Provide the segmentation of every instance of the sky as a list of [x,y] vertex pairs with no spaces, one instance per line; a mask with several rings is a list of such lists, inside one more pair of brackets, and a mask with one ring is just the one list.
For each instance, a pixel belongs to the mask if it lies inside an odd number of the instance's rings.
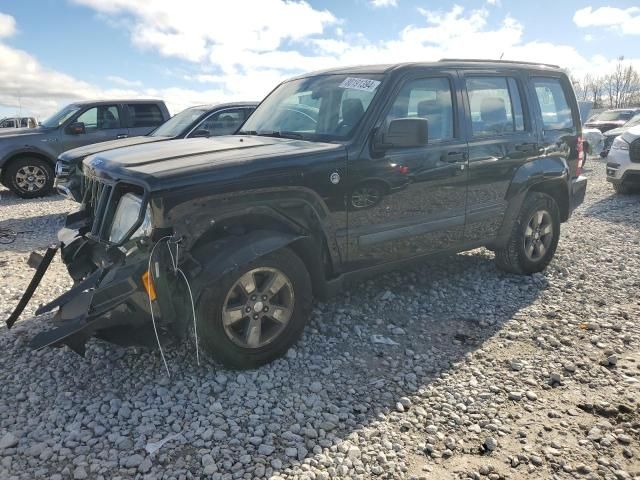
[[591,0],[468,0],[455,3],[435,0],[13,0],[0,0],[0,117],[21,113],[44,119],[65,104],[82,99],[103,98],[163,98],[172,114],[192,105],[239,100],[260,100],[284,79],[301,73],[338,66],[409,61],[433,61],[442,58],[498,58],[553,63],[569,69],[576,76],[608,73],[620,55],[640,69],[640,4],[636,1],[599,2]]

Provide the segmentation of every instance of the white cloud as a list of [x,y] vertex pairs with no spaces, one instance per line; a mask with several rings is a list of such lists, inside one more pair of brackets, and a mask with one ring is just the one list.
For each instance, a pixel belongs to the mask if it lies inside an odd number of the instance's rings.
[[487,5],[494,6],[501,6],[501,0],[486,0]]
[[106,79],[112,83],[124,87],[142,87],[142,82],[136,80],[134,81],[123,78],[118,76],[112,75],[111,76],[107,76]]
[[579,27],[583,28],[594,27],[604,27],[623,34],[634,35],[640,35],[640,7],[631,7],[626,9],[608,6],[596,8],[589,6],[584,8],[577,10],[573,18],[574,23]]
[[0,12],[0,38],[9,37],[15,34],[16,30],[16,24],[15,19],[11,16]]
[[[95,10],[105,19],[128,31],[132,44],[183,60],[181,67],[171,67],[168,78],[191,82],[188,88],[177,87],[157,89],[134,80],[113,76],[106,78],[116,88],[100,88],[43,65],[31,54],[11,47],[2,41],[2,33],[15,32],[16,26],[12,17],[0,14],[0,108],[17,108],[19,104],[41,117],[65,103],[82,98],[135,97],[162,97],[174,113],[190,105],[235,100],[259,100],[284,79],[298,73],[344,65],[414,61],[433,61],[443,57],[498,58],[554,63],[571,70],[579,77],[587,73],[601,74],[610,72],[615,62],[616,51],[608,58],[601,56],[584,57],[573,46],[537,41],[523,41],[525,26],[520,21],[508,15],[498,17],[496,10],[485,8],[467,10],[457,5],[445,11],[420,9],[414,24],[408,25],[384,41],[371,42],[361,33],[348,31],[345,23],[326,10],[318,10],[301,1],[265,0],[249,4],[246,0],[231,1],[222,9],[218,1],[215,8],[185,0],[178,4],[172,0],[73,0]],[[629,59],[640,69],[640,59]]]
[[370,3],[373,7],[377,8],[386,7],[397,7],[397,0],[370,0]]

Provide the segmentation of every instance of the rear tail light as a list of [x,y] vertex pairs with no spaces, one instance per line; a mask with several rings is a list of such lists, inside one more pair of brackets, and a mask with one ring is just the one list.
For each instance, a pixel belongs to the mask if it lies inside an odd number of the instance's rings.
[[577,150],[577,163],[576,176],[580,175],[582,170],[584,158],[584,144],[583,139],[580,135],[577,139],[576,152]]
[[397,171],[402,174],[408,174],[409,172],[409,167],[407,166],[403,166],[397,165],[399,166],[396,166]]

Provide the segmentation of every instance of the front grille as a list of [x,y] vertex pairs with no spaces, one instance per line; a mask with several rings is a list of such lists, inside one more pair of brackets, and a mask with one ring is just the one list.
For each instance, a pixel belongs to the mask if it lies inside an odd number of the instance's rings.
[[102,182],[95,178],[89,176],[85,174],[83,177],[82,187],[83,203],[85,210],[90,213],[92,220],[92,227],[91,234],[97,238],[102,238],[102,233],[108,209],[110,203],[113,186]]
[[640,138],[637,138],[637,139],[632,142],[631,142],[629,150],[630,160],[631,162],[636,163],[640,163]]

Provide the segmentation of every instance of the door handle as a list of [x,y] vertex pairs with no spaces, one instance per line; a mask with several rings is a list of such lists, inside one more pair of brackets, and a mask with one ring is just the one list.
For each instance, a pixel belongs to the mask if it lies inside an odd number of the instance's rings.
[[129,137],[128,136],[128,134],[118,134],[117,137],[117,139],[121,139]]
[[463,152],[449,152],[445,157],[443,161],[447,163],[454,163],[461,162],[466,160],[466,154]]
[[523,144],[520,144],[515,146],[515,150],[521,152],[532,152],[535,150],[535,146],[537,146],[533,143],[527,143]]

